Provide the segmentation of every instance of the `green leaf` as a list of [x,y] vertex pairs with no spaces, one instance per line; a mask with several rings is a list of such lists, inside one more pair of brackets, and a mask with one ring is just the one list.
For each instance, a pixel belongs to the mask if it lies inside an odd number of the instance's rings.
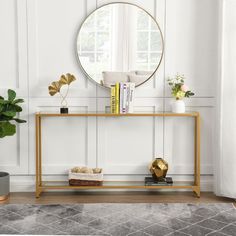
[[27,121],[17,118],[13,118],[16,117],[16,114],[22,111],[22,107],[17,104],[19,103],[23,103],[24,101],[25,100],[18,98],[17,100],[16,97],[16,92],[10,89],[8,91],[8,99],[5,100],[1,95],[0,98],[0,138],[2,138],[6,136],[10,136],[15,134],[16,132],[16,125],[9,122],[13,121],[19,123],[24,123]]
[[21,103],[25,102],[24,101],[24,99],[17,99],[13,101],[12,104]]
[[1,123],[0,125],[0,138],[1,138],[5,137],[4,133],[4,129],[1,127]]
[[7,111],[20,112],[22,111],[22,108],[20,106],[12,104],[10,104],[7,109]]
[[188,91],[185,93],[185,97],[189,97],[194,95],[194,93],[190,91]]
[[5,121],[7,122],[0,122],[0,138],[2,138],[6,136],[11,136],[15,134],[16,132],[16,125],[9,123],[11,122]]
[[0,104],[10,104],[11,102],[11,101],[0,99]]
[[16,97],[16,92],[14,90],[8,89],[8,100],[12,102]]
[[2,114],[9,117],[13,117],[16,116],[16,112],[12,111],[4,111],[6,112],[2,112]]
[[26,123],[26,120],[19,119],[17,118],[13,118],[13,120],[14,120],[18,123]]

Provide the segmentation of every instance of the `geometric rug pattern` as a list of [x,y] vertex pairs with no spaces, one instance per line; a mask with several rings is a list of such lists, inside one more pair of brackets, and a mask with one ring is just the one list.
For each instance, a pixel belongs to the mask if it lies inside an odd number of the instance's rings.
[[114,203],[107,203],[103,204],[56,204],[50,205],[12,204],[0,205],[0,234],[46,235],[106,235],[123,236],[127,235],[132,236],[166,236],[184,236],[188,235],[199,236],[203,235],[216,236],[231,235],[236,236],[236,210],[233,204],[227,203],[193,204],[171,203],[168,204],[154,203],[120,204]]

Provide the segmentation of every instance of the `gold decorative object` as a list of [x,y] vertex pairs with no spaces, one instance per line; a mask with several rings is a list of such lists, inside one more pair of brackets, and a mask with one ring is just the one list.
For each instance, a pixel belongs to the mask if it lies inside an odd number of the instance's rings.
[[[48,87],[49,93],[52,97],[53,96],[58,93],[61,97],[62,98],[61,103],[62,108],[61,109],[61,113],[68,113],[67,102],[66,98],[68,94],[69,90],[70,83],[76,80],[75,76],[69,73],[68,72],[65,76],[64,74],[60,77],[59,81],[55,81],[51,83],[52,84]],[[61,91],[61,87],[65,85],[67,85],[67,89],[65,93],[63,94]]]
[[160,158],[156,158],[151,164],[150,162],[149,169],[150,171],[153,176],[153,178],[157,179],[161,179],[165,178],[168,170],[168,164],[164,159]]

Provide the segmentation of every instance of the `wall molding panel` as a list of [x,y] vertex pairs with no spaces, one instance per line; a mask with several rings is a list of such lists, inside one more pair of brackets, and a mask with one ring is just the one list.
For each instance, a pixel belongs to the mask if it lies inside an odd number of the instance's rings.
[[[30,91],[29,96],[35,98],[39,97],[46,98],[48,97],[48,86],[51,82],[59,79],[60,75],[69,72],[75,74],[77,78],[76,85],[71,88],[69,96],[72,97],[96,97],[96,86],[88,80],[82,72],[76,57],[76,44],[75,46],[76,34],[80,24],[84,18],[84,13],[79,11],[82,16],[78,17],[75,15],[71,20],[74,26],[75,27],[70,27],[70,19],[68,19],[68,23],[65,28],[57,27],[57,31],[55,37],[51,37],[54,35],[52,25],[47,26],[46,22],[42,22],[40,20],[46,21],[46,16],[50,22],[51,14],[51,10],[58,1],[48,1],[44,0],[40,1],[36,0],[27,1],[27,8],[29,13],[28,36],[28,40],[31,44],[29,46],[29,76],[30,78],[29,83]],[[61,14],[58,13],[58,20],[61,20],[62,22],[55,22],[56,24],[60,23],[60,26],[63,26],[64,18],[60,18],[64,13],[63,3],[67,5],[66,1],[61,1]],[[82,9],[86,7],[86,1],[81,1],[78,3],[74,0],[74,4],[77,5],[83,4]],[[55,43],[56,42],[59,38],[64,48],[61,48]],[[70,10],[74,9],[74,12],[79,12],[71,4]],[[58,57],[55,55],[57,51],[61,53]],[[71,32],[73,32],[73,37],[68,37],[69,34],[71,36]],[[47,42],[49,36],[53,39]],[[68,57],[68,62],[66,61],[64,57]],[[49,3],[51,7],[46,7]],[[64,35],[66,39],[62,39]],[[65,45],[65,41],[68,43]],[[63,49],[63,52],[59,51]]]
[[[96,156],[96,118],[92,117],[85,118],[81,117],[72,118],[72,117],[67,119],[61,118],[42,118],[42,140],[44,160],[49,164],[43,166],[43,173],[48,174],[65,174],[65,171],[75,165],[86,165],[93,166],[93,161]],[[60,108],[60,99],[54,99],[50,98],[48,99],[31,99],[29,112],[30,116],[30,123],[29,121],[30,131],[29,135],[30,139],[30,156],[32,157],[29,161],[29,173],[34,175],[35,171],[35,118],[34,116],[35,112],[41,111],[58,112]],[[81,98],[79,99],[71,98],[67,100],[70,105],[70,112],[81,111],[94,111],[96,106],[96,99],[91,98],[89,99]],[[52,145],[56,142],[58,137],[58,145]],[[79,139],[84,145],[80,147]],[[66,152],[67,147],[69,145],[68,152]],[[66,159],[70,157],[70,162]],[[47,132],[48,129],[53,132]],[[45,132],[47,136],[43,136]],[[63,152],[65,154],[60,157]],[[82,129],[82,130],[76,128],[78,127]],[[58,104],[56,108],[55,104]],[[45,144],[47,148],[44,147]],[[54,152],[54,150],[59,152]]]
[[[9,88],[13,89],[17,92],[18,96],[27,98],[28,96],[27,56],[27,21],[26,4],[26,0],[19,1],[11,0],[4,0],[0,2],[1,9],[2,25],[1,29],[5,29],[2,33],[0,30],[1,36],[1,44],[0,49],[4,56],[1,65],[0,93],[5,94]],[[4,27],[7,22],[8,27]]]
[[[117,0],[1,0],[0,5],[0,26],[6,21],[9,27],[0,27],[1,39],[0,48],[6,56],[0,61],[3,66],[0,71],[3,76],[0,80],[0,94],[6,94],[8,88],[15,89],[18,96],[25,99],[24,108],[21,118],[26,119],[28,123],[19,125],[17,129],[17,135],[1,140],[0,145],[1,152],[0,169],[8,172],[12,175],[11,184],[11,191],[34,191],[35,155],[35,122],[34,113],[38,111],[58,111],[60,106],[60,97],[50,97],[48,93],[48,85],[53,81],[58,80],[61,74],[69,72],[75,74],[77,81],[72,84],[69,94],[68,101],[71,111],[104,111],[109,110],[110,102],[110,91],[99,86],[87,79],[78,63],[75,50],[75,41],[79,27],[85,17],[98,7]],[[187,180],[193,176],[193,152],[194,124],[193,119],[184,118],[142,117],[83,117],[70,119],[52,118],[43,119],[43,158],[44,162],[43,171],[45,178],[65,179],[68,168],[77,165],[87,165],[93,167],[102,167],[105,172],[105,179],[128,180],[142,179],[148,172],[147,165],[154,157],[163,157],[170,163],[170,172],[176,179]],[[135,111],[169,111],[172,99],[166,80],[168,76],[174,76],[177,72],[186,74],[188,85],[196,94],[192,99],[185,99],[187,110],[199,111],[201,115],[201,157],[202,191],[208,191],[213,189],[212,184],[214,149],[215,104],[216,96],[215,81],[219,75],[217,70],[218,56],[218,1],[212,0],[207,1],[185,0],[180,1],[164,0],[120,0],[135,4],[147,10],[158,22],[163,32],[165,52],[161,65],[153,79],[144,85],[136,89]]]

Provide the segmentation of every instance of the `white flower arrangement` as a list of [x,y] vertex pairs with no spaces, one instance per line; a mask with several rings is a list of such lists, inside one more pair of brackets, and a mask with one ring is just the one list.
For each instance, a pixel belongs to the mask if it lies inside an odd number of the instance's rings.
[[188,87],[185,83],[185,79],[186,79],[184,75],[180,75],[178,74],[173,78],[167,78],[168,84],[171,88],[171,92],[172,96],[176,98],[176,100],[183,99],[181,98],[193,96],[195,94],[191,91],[190,91]]

